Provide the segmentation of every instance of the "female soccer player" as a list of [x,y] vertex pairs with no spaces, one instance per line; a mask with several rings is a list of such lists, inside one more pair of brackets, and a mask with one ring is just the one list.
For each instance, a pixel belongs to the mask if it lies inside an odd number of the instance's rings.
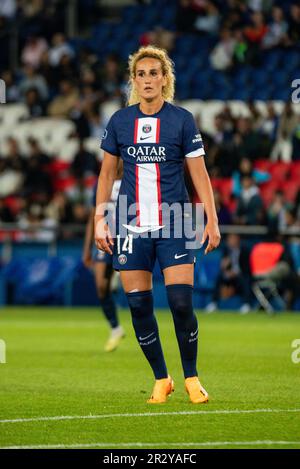
[[[208,241],[205,254],[219,246],[220,236],[212,189],[203,158],[204,152],[201,136],[196,128],[192,114],[186,110],[172,104],[174,93],[174,78],[173,64],[165,50],[150,46],[142,47],[129,58],[130,84],[129,106],[114,113],[102,138],[104,158],[99,178],[95,219],[95,241],[98,248],[113,255],[113,267],[119,271],[131,312],[133,325],[138,342],[154,373],[155,385],[148,403],[163,403],[174,389],[174,383],[168,373],[160,341],[158,327],[153,311],[152,270],[157,258],[164,276],[169,305],[172,313],[185,379],[185,387],[192,403],[208,402],[208,394],[200,383],[196,367],[198,326],[192,303],[194,268],[194,250],[188,248],[186,231],[178,237],[178,229],[185,219],[185,212],[178,210],[171,220],[167,207],[175,203],[182,208],[187,200],[183,168],[185,159],[197,193],[204,204],[207,220],[202,242]],[[105,205],[110,195],[119,156],[124,162],[124,172],[118,200],[116,234],[115,241],[105,219]],[[129,209],[125,210],[125,199]],[[167,235],[162,233],[167,227]]]
[[[95,213],[97,184],[94,189],[93,206],[91,209],[86,229],[83,247],[82,260],[85,266],[93,270],[97,292],[104,315],[110,326],[110,335],[103,349],[107,352],[112,352],[118,347],[125,334],[123,329],[119,322],[116,305],[112,293],[112,282],[114,271],[112,265],[112,255],[104,251],[93,248],[94,219]],[[118,195],[121,182],[122,168],[121,164],[117,176],[112,188],[112,192],[110,197],[111,209],[113,212]]]

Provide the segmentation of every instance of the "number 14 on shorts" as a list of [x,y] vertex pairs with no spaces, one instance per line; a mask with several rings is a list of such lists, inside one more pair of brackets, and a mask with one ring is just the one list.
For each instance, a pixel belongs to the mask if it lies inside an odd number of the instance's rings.
[[119,254],[122,252],[128,252],[130,255],[133,251],[133,236],[132,234],[128,234],[123,241],[122,239],[121,241],[121,236],[119,235],[117,235],[117,253]]

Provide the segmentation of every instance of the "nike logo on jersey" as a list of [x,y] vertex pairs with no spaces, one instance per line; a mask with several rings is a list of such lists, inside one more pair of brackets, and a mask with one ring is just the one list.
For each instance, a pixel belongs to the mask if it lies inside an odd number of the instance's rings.
[[178,259],[188,255],[187,253],[185,254],[179,255],[176,253],[174,257],[176,259]]
[[140,140],[143,140],[148,139],[152,136],[149,136],[145,137],[140,137]]
[[140,337],[139,336],[139,340],[141,340],[142,341],[147,339],[153,335],[154,335],[155,332],[152,332],[152,333],[145,337],[144,338]]

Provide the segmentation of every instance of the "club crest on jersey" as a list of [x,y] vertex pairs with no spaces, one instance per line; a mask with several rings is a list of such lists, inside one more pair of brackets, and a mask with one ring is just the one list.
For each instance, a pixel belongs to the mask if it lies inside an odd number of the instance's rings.
[[143,132],[146,133],[146,134],[151,132],[152,128],[149,124],[147,124],[143,126],[142,129]]
[[124,265],[127,261],[127,256],[124,254],[120,254],[118,257],[118,262],[122,265]]

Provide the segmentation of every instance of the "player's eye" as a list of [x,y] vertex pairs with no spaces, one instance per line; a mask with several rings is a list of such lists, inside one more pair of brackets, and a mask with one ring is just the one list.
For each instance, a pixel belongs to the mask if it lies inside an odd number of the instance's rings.
[[156,76],[157,75],[157,71],[151,71],[151,74],[152,76]]
[[141,77],[145,74],[144,73],[143,71],[140,72],[139,73],[138,71],[137,76]]

